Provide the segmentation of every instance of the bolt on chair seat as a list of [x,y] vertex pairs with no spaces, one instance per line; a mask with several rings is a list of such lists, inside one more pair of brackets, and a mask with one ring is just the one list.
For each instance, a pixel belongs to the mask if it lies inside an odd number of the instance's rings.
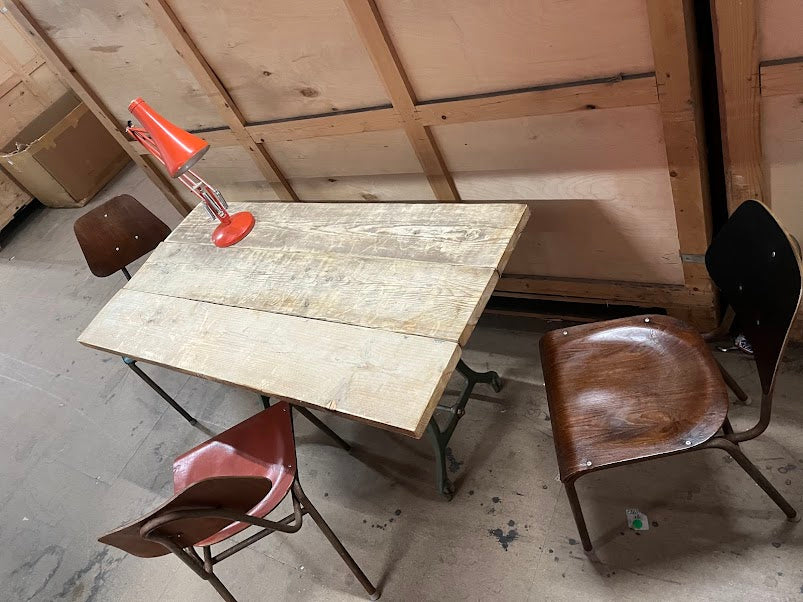
[[[100,542],[116,547],[136,556],[148,558],[174,553],[197,574],[212,585],[225,601],[236,602],[233,596],[214,573],[213,566],[273,532],[294,533],[301,529],[304,514],[309,514],[373,600],[380,595],[304,493],[298,480],[291,408],[286,402],[279,402],[178,457],[173,466],[175,496],[147,515],[99,538]],[[212,556],[211,547],[252,526],[260,526],[262,530]],[[289,493],[293,503],[293,513],[277,521],[265,519]],[[194,550],[202,547],[203,558]]]
[[542,343],[544,379],[548,387],[548,400],[561,479],[567,480],[587,471],[621,463],[680,451],[709,439],[720,429],[727,415],[728,393],[715,359],[699,333],[684,322],[667,316],[648,315],[589,324],[546,334]]
[[574,484],[580,476],[596,470],[672,454],[715,448],[727,451],[792,521],[800,520],[794,508],[744,454],[738,444],[758,436],[768,428],[777,373],[801,297],[800,249],[763,204],[748,200],[735,210],[705,253],[708,272],[724,296],[746,337],[752,345],[762,391],[759,420],[751,429],[735,432],[728,418],[727,386],[743,401],[748,398],[731,376],[720,366],[705,343],[728,330],[723,326],[704,336],[678,319],[656,315],[632,317],[552,331],[541,338],[541,358],[560,474],[585,550],[593,549]]

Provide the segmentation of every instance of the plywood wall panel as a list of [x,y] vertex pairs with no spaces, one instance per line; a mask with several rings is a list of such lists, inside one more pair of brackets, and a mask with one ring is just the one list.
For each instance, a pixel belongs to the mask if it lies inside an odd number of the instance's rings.
[[803,90],[801,94],[762,98],[762,139],[766,176],[769,182],[773,211],[786,227],[798,240],[803,241]]
[[658,107],[641,107],[435,127],[435,133],[463,200],[530,200],[531,218],[507,269],[507,273],[681,284],[683,279],[673,201]]
[[760,56],[761,60],[769,60],[803,56],[803,2],[799,0],[756,0],[758,7],[758,28]]
[[403,131],[399,130],[373,132],[271,143],[270,147],[274,157],[284,172],[290,178],[304,178],[390,174],[421,173],[421,168]]
[[291,183],[301,198],[307,201],[374,201],[378,202],[395,201],[435,201],[434,192],[423,174],[408,173],[365,176],[340,176],[320,178],[292,179]]
[[471,0],[379,0],[378,6],[418,99],[428,100],[612,75],[652,71],[653,64],[647,12],[643,0],[617,0],[611,3],[591,0]]
[[170,4],[177,16],[250,122],[324,113],[387,104],[388,99],[341,0],[235,0],[227,3],[214,0],[171,0]]
[[161,113],[180,126],[191,129],[219,126],[223,124],[216,111],[162,33],[157,30],[153,21],[140,1],[124,0],[26,0],[25,5],[98,94],[107,106],[123,124],[131,117],[126,108],[133,98],[141,96],[147,100]]

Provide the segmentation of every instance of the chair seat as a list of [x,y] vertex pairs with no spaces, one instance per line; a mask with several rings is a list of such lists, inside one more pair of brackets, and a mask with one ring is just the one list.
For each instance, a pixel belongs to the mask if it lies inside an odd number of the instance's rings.
[[680,451],[706,441],[720,429],[727,415],[728,393],[716,361],[699,333],[682,321],[661,315],[631,317],[552,331],[542,337],[541,350],[543,370],[561,479],[565,483],[586,471]]
[[[280,403],[255,415],[178,457],[173,464],[174,488],[176,494],[194,483],[214,476],[256,476],[269,478],[273,485],[267,495],[246,514],[262,518],[272,511],[284,498],[291,488],[296,472],[296,461],[289,406],[285,403]],[[218,543],[249,527],[247,523],[232,523],[204,541],[198,542],[198,547]]]

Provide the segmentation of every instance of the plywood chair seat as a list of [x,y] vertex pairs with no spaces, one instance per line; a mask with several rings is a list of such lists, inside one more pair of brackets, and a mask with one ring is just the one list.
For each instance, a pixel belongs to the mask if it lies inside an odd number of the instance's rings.
[[632,317],[553,331],[545,335],[542,346],[550,412],[561,479],[566,480],[595,469],[675,452],[706,441],[720,429],[727,415],[728,397],[726,386],[716,362],[700,334],[682,321],[662,315]]
[[[368,579],[303,491],[298,479],[291,408],[287,402],[279,402],[178,457],[173,466],[175,495],[154,511],[101,537],[99,541],[140,557],[152,558],[172,552],[200,577],[209,582],[226,602],[237,602],[214,572],[214,565],[274,532],[295,533],[301,529],[304,515],[310,515],[371,598],[377,600],[381,594]],[[258,526],[261,530],[213,555],[210,547],[251,526]],[[290,493],[294,512],[276,521],[266,518]],[[202,549],[203,558],[195,551],[196,546]]]
[[760,413],[754,427],[736,432],[728,419],[727,386],[743,401],[748,397],[707,348],[705,342],[727,334],[730,326],[727,318],[714,332],[702,336],[680,320],[656,315],[620,319],[550,332],[541,339],[541,357],[560,473],[585,551],[593,549],[574,483],[587,472],[666,455],[712,449],[725,450],[793,522],[800,519],[795,509],[747,457],[739,445],[760,435],[769,425],[777,374],[803,291],[799,248],[765,206],[752,200],[739,205],[706,251],[706,269],[732,309],[725,314],[738,317],[740,328],[751,344],[762,391]]
[[[275,509],[291,489],[296,473],[295,449],[290,428],[289,406],[284,404],[278,411],[263,411],[246,420],[178,457],[173,464],[174,492],[178,493],[194,483],[211,477],[237,475],[264,478],[274,485],[247,513],[252,516],[263,517]],[[231,523],[210,537],[195,544],[201,547],[218,543],[247,528],[249,523]]]

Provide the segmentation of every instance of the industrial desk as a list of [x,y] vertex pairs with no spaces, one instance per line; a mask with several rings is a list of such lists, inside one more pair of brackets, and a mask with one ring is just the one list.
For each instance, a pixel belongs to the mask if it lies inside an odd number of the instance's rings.
[[[257,217],[254,229],[242,242],[230,248],[217,248],[208,240],[212,224],[202,206],[196,207],[153,253],[124,288],[111,298],[78,339],[84,345],[275,397],[417,438],[427,432],[435,445],[438,489],[449,498],[453,489],[445,474],[445,448],[475,383],[501,384],[495,372],[475,373],[460,360],[461,351],[486,304],[529,216],[524,204],[293,203],[239,203],[231,211],[249,210]],[[451,413],[448,427],[441,430],[433,417],[446,384],[455,369],[466,377],[467,386],[455,406],[439,408]]]

